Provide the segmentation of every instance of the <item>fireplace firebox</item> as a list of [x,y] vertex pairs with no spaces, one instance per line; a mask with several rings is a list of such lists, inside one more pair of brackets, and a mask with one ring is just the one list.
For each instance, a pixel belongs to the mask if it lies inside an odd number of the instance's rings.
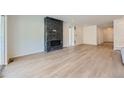
[[51,46],[57,46],[61,45],[61,40],[55,40],[51,41]]

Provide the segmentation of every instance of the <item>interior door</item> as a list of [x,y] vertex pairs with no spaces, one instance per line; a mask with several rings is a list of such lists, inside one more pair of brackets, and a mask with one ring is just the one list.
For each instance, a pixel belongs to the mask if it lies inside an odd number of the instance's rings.
[[74,26],[70,26],[69,29],[69,46],[75,46],[75,41],[76,43],[75,38],[75,27]]

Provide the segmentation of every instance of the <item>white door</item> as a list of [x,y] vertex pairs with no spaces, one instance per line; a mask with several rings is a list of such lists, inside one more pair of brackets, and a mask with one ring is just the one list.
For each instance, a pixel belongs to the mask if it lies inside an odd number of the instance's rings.
[[75,27],[74,26],[70,26],[69,29],[69,46],[75,46]]

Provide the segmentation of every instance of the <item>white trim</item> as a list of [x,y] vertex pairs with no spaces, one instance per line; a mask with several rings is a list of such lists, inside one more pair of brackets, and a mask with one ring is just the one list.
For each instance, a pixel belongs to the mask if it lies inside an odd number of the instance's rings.
[[114,50],[120,50],[124,47],[114,47]]
[[5,42],[5,38],[4,40],[5,37],[4,34],[5,36],[4,31],[4,17],[1,15],[0,14],[1,18],[0,23],[1,21],[0,25],[0,29],[1,31],[0,32],[1,36],[0,40],[1,38],[1,60],[0,65],[3,65],[5,61],[5,49],[4,51],[5,47],[4,48],[5,44],[4,46]]
[[2,18],[0,14],[0,66],[2,63],[2,59],[3,61],[2,54],[2,48],[1,50],[2,46],[2,38],[1,40],[2,34],[2,25],[1,27],[2,20],[1,22]]
[[7,54],[8,56],[7,50],[8,52],[7,41],[7,15],[5,15],[5,20],[4,18],[5,23],[4,28],[5,26],[5,61],[4,65],[7,65],[8,63],[8,58]]
[[1,43],[2,41],[2,56],[1,54],[2,58],[2,63],[1,61],[0,65],[7,65],[8,64],[7,53],[7,24],[6,26],[7,22],[7,18],[6,20],[7,16],[1,15],[1,30],[2,38],[3,36]]

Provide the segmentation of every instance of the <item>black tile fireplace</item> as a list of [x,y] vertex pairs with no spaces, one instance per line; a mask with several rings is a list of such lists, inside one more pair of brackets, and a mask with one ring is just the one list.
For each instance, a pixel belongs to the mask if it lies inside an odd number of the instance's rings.
[[56,19],[48,17],[47,16],[44,20],[45,24],[45,31],[44,38],[45,36],[44,40],[45,38],[45,45],[44,43],[45,47],[45,51],[47,52],[59,49],[62,49],[63,47],[63,21]]
[[61,45],[61,40],[52,40],[54,41],[50,41],[50,45],[53,46],[57,46]]

